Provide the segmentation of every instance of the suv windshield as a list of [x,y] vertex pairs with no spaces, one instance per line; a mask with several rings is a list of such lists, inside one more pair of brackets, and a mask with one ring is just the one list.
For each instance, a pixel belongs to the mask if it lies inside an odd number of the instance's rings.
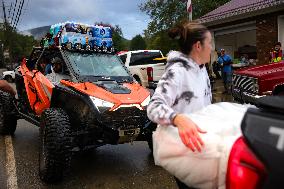
[[67,56],[76,75],[78,75],[80,79],[84,78],[88,78],[90,81],[90,78],[97,78],[94,80],[119,80],[119,79],[123,80],[127,79],[127,80],[131,79],[132,81],[131,77],[125,68],[122,64],[121,60],[115,55],[110,54],[90,53],[86,53],[76,52],[64,51]]

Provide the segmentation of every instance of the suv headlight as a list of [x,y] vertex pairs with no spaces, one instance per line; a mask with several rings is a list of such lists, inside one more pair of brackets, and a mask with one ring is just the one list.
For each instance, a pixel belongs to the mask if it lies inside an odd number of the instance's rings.
[[257,93],[259,92],[259,87],[258,80],[259,79],[255,78],[253,80],[253,91]]
[[144,107],[148,105],[150,101],[150,94],[141,104],[142,107]]
[[111,108],[115,105],[112,103],[101,99],[91,96],[90,97],[92,101],[96,106],[100,108],[100,107],[105,108]]

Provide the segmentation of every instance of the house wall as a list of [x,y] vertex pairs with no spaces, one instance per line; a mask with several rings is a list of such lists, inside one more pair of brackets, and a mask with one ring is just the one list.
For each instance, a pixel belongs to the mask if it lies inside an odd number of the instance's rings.
[[[217,51],[223,46],[231,46],[227,44],[229,43],[233,44],[232,39],[234,35],[238,35],[237,33],[240,33],[235,43],[233,46],[232,51],[237,51],[236,47],[238,47],[247,42],[249,46],[255,44],[257,49],[257,64],[265,64],[269,63],[269,54],[270,50],[274,47],[274,44],[278,41],[282,42],[282,48],[284,51],[284,10],[272,13],[269,13],[257,16],[248,17],[248,18],[237,20],[231,22],[213,25],[207,27],[212,31],[220,31],[225,30],[222,28],[231,27],[240,24],[255,21],[255,30],[250,30],[247,36],[245,33],[243,36],[242,32],[236,32],[228,35],[232,35],[230,36],[222,35],[225,37],[221,37],[221,35],[215,36],[215,41]],[[251,32],[255,32],[254,36]],[[235,53],[231,52],[232,56]]]
[[258,64],[267,64],[269,61],[269,54],[270,50],[274,47],[274,45],[278,40],[278,14],[265,14],[267,15],[262,15],[256,18],[256,36],[257,54]]

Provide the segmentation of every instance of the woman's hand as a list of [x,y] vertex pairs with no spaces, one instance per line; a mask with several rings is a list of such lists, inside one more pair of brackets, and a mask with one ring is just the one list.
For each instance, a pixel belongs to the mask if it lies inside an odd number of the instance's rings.
[[201,130],[190,118],[183,114],[177,114],[174,119],[173,122],[173,123],[178,129],[180,137],[183,143],[194,152],[197,150],[200,152],[201,152],[201,148],[204,146],[204,142],[202,140],[199,135],[199,133],[206,133],[206,131]]

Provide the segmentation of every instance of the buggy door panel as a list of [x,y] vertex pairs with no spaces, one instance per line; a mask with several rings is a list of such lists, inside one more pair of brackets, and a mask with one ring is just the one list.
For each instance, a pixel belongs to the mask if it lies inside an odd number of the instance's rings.
[[25,87],[26,91],[30,106],[33,111],[35,111],[35,109],[34,107],[36,103],[38,103],[39,99],[38,101],[36,91],[35,85],[33,81],[34,73],[30,71],[29,70],[26,65],[27,64],[22,64],[20,70],[23,76],[24,80]]
[[53,84],[47,79],[45,77],[42,73],[36,70],[30,71],[28,69],[25,64],[21,66],[21,71],[24,79],[25,87],[30,106],[33,111],[38,115],[40,115],[45,109],[50,107],[50,103],[52,92]]
[[36,103],[34,107],[35,108],[35,112],[38,116],[39,115],[46,109],[50,107],[50,103],[52,94],[52,90],[54,87],[54,86],[42,73],[38,71],[34,71],[34,75],[33,79],[34,85],[36,89],[37,93],[37,97],[39,100],[40,101]]

